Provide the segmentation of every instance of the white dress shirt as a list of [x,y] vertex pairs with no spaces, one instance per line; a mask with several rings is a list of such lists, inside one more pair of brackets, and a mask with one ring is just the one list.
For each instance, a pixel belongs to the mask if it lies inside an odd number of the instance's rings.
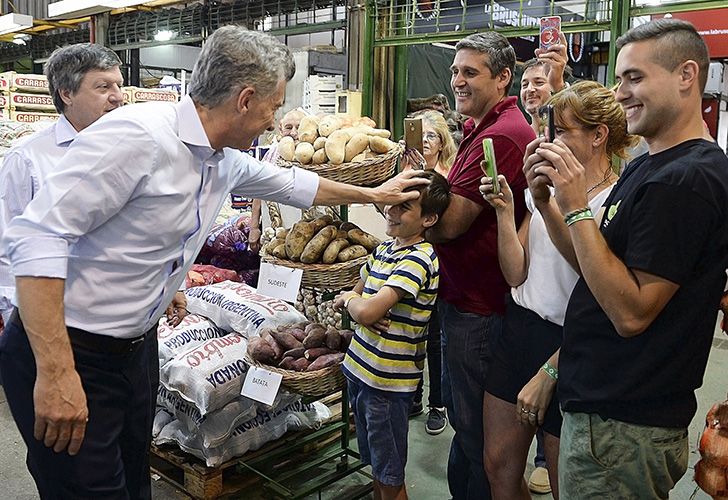
[[122,338],[137,337],[154,326],[162,315],[192,264],[229,192],[252,198],[262,198],[302,208],[312,205],[318,188],[318,176],[302,169],[284,169],[264,164],[237,150],[212,150],[191,98],[185,97],[178,103],[149,103],[126,106],[106,115],[77,135],[57,169],[21,216],[11,222],[2,240],[16,275],[65,278],[65,317],[67,325],[96,333]]
[[[4,233],[11,219],[23,213],[25,208],[39,190],[49,175],[54,172],[58,163],[77,134],[77,132],[67,119],[62,114],[58,121],[49,127],[20,140],[6,153],[0,172],[0,236]],[[15,284],[8,259],[4,252],[0,251],[0,311],[6,323],[12,310],[12,301],[15,290]]]

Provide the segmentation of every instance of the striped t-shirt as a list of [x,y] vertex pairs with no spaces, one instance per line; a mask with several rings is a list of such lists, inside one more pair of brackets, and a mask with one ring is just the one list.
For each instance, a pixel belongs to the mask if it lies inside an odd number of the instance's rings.
[[371,297],[385,285],[405,291],[404,297],[389,310],[390,327],[386,333],[380,333],[356,324],[355,334],[345,357],[342,368],[345,375],[349,378],[380,390],[403,393],[414,392],[419,382],[426,357],[426,327],[435,306],[439,281],[439,263],[431,243],[423,242],[395,249],[393,239],[378,245],[361,271],[361,278],[364,282],[363,298]]

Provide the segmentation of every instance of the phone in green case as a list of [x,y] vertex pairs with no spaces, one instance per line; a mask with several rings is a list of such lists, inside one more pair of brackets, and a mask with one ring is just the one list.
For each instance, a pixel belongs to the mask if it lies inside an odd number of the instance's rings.
[[483,171],[485,175],[493,180],[493,192],[497,194],[500,190],[500,187],[498,179],[498,174],[495,155],[493,145],[493,140],[490,138],[485,138],[482,143],[484,159]]

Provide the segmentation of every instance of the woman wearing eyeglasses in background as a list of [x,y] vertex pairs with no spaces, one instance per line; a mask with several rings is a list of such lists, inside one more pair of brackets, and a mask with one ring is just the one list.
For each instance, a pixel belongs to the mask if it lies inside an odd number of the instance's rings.
[[[433,110],[428,110],[411,116],[422,118],[423,156],[413,150],[407,151],[403,157],[401,163],[402,170],[418,167],[424,160],[424,169],[429,170],[434,170],[447,178],[450,169],[454,160],[457,149],[446,122],[441,113]],[[447,418],[441,396],[441,335],[436,306],[428,325],[427,358],[429,382],[428,413],[426,424],[426,433],[433,435],[440,434],[447,427]],[[410,416],[419,415],[423,410],[423,385],[421,380],[413,402]]]

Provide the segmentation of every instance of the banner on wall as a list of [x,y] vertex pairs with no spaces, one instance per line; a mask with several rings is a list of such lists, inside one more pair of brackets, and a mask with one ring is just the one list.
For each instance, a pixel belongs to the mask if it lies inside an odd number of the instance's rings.
[[[675,13],[671,14],[673,18],[687,21],[693,24],[705,41],[709,51],[709,55],[711,59],[728,58],[728,8],[722,8],[697,11]],[[652,17],[656,19],[664,17],[663,15],[656,15]]]

